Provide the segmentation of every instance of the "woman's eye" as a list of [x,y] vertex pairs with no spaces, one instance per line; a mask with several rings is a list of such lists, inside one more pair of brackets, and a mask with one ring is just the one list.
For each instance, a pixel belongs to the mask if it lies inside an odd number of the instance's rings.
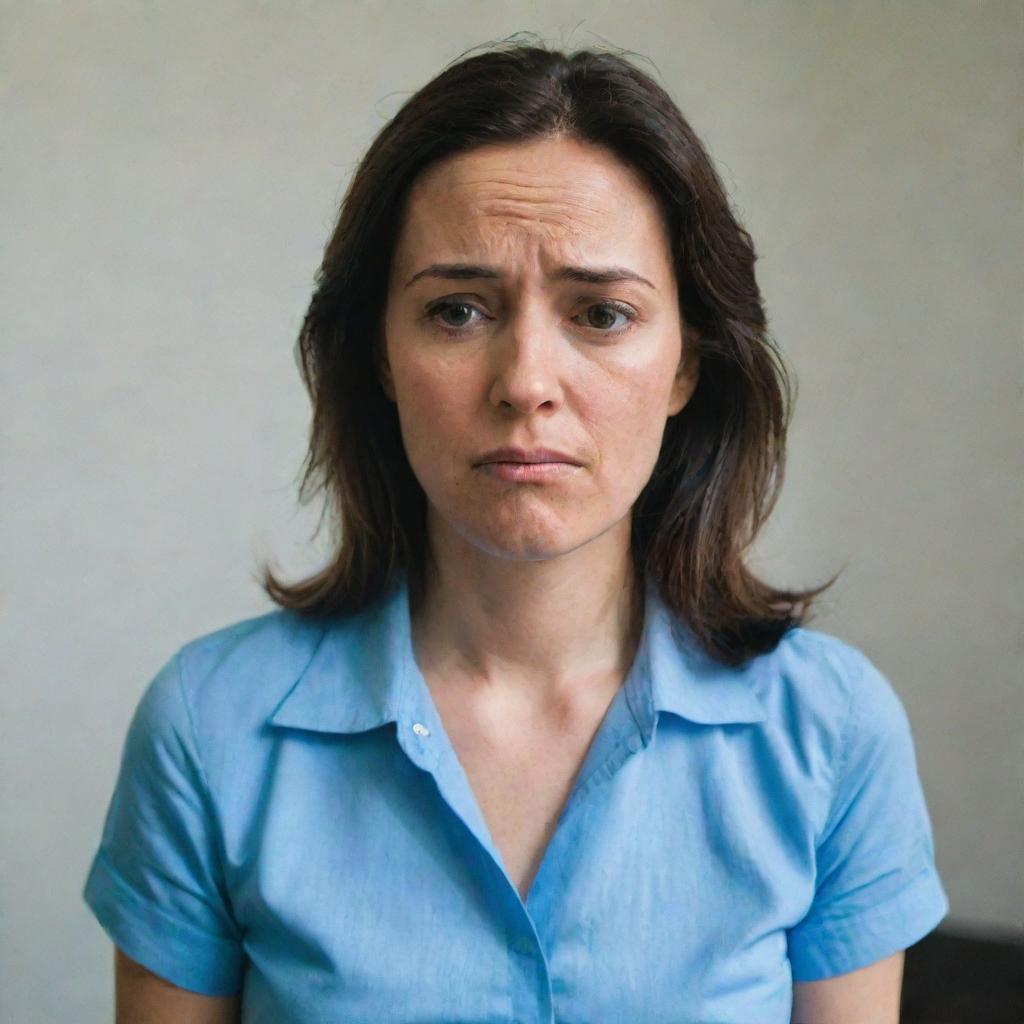
[[[636,318],[635,313],[625,305],[613,302],[601,302],[590,305],[582,316],[586,318],[585,326],[607,333],[616,333],[627,328]],[[616,315],[623,317],[626,323],[615,328],[615,319]],[[594,313],[595,310],[599,311],[595,317]]]
[[[574,322],[581,322],[581,326],[600,333],[615,334],[627,331],[638,316],[629,306],[616,302],[604,301],[590,304],[584,312],[573,318]],[[484,319],[488,319],[475,305],[465,300],[444,299],[428,305],[424,317],[449,333],[458,333],[473,326],[473,314],[478,313]]]
[[[427,318],[435,321],[443,328],[459,330],[470,324],[473,311],[479,312],[476,307],[467,301],[457,300],[442,300],[427,307]],[[443,315],[446,319],[437,319]]]

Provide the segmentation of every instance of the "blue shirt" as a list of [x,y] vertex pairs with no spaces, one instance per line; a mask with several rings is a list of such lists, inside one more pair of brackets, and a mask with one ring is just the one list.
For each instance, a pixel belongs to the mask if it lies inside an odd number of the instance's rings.
[[320,626],[281,610],[228,626],[182,646],[149,683],[128,729],[120,772],[83,896],[105,930],[128,955],[178,986],[210,995],[241,993],[245,1024],[312,1024],[316,1022],[581,1022],[789,1024],[793,981],[821,979],[865,966],[917,942],[947,915],[948,901],[934,865],[932,833],[905,709],[895,691],[864,654],[831,635],[803,627],[790,631],[775,649],[734,670],[707,658],[648,583],[642,639],[629,675],[606,711],[524,904],[509,877],[413,656],[406,577],[399,575],[389,591],[361,613]]

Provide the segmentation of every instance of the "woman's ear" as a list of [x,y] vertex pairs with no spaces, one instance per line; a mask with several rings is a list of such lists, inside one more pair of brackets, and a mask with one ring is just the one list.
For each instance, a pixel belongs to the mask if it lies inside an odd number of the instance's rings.
[[689,401],[698,383],[700,372],[700,340],[698,335],[687,327],[683,337],[683,349],[673,382],[669,405],[669,416],[675,415],[681,411]]

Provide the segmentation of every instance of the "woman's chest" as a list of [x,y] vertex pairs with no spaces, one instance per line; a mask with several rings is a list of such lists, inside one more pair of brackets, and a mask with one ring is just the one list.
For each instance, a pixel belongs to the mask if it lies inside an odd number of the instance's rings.
[[450,708],[440,711],[448,737],[507,872],[524,903],[563,812],[601,719],[591,721],[578,717],[571,722],[509,717],[495,728],[492,717],[485,726],[479,720]]
[[[562,759],[542,758],[524,738],[508,744],[454,727],[450,737],[507,870],[492,859],[452,785],[457,770],[450,750],[434,762],[408,758],[386,729],[317,744],[282,746],[248,829],[227,837],[233,896],[252,963],[246,1005],[272,1007],[274,1013],[245,1020],[312,1020],[328,1006],[338,1019],[502,1021],[546,1013],[553,993],[557,1020],[640,1019],[651,1022],[680,1019],[679,993],[702,1019],[731,1019],[724,1010],[740,1007],[749,1019],[782,1022],[790,989],[784,929],[799,920],[812,891],[808,867],[780,870],[770,847],[752,841],[759,827],[755,808],[727,800],[719,773],[691,755],[683,736],[665,737],[639,754],[617,740],[588,762],[587,781],[562,813],[588,746],[582,737]],[[530,902],[514,897],[509,879]]]

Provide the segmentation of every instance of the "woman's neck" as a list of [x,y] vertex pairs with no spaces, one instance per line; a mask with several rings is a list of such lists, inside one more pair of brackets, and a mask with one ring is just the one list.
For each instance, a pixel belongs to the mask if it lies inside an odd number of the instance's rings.
[[421,594],[410,611],[413,645],[419,667],[433,678],[461,691],[466,698],[493,697],[536,708],[560,706],[572,701],[575,694],[612,681],[621,683],[633,662],[641,635],[644,610],[644,580],[634,572],[628,548],[614,561],[589,557],[583,549],[550,560],[516,561],[487,557],[456,565],[442,558],[424,575]]

